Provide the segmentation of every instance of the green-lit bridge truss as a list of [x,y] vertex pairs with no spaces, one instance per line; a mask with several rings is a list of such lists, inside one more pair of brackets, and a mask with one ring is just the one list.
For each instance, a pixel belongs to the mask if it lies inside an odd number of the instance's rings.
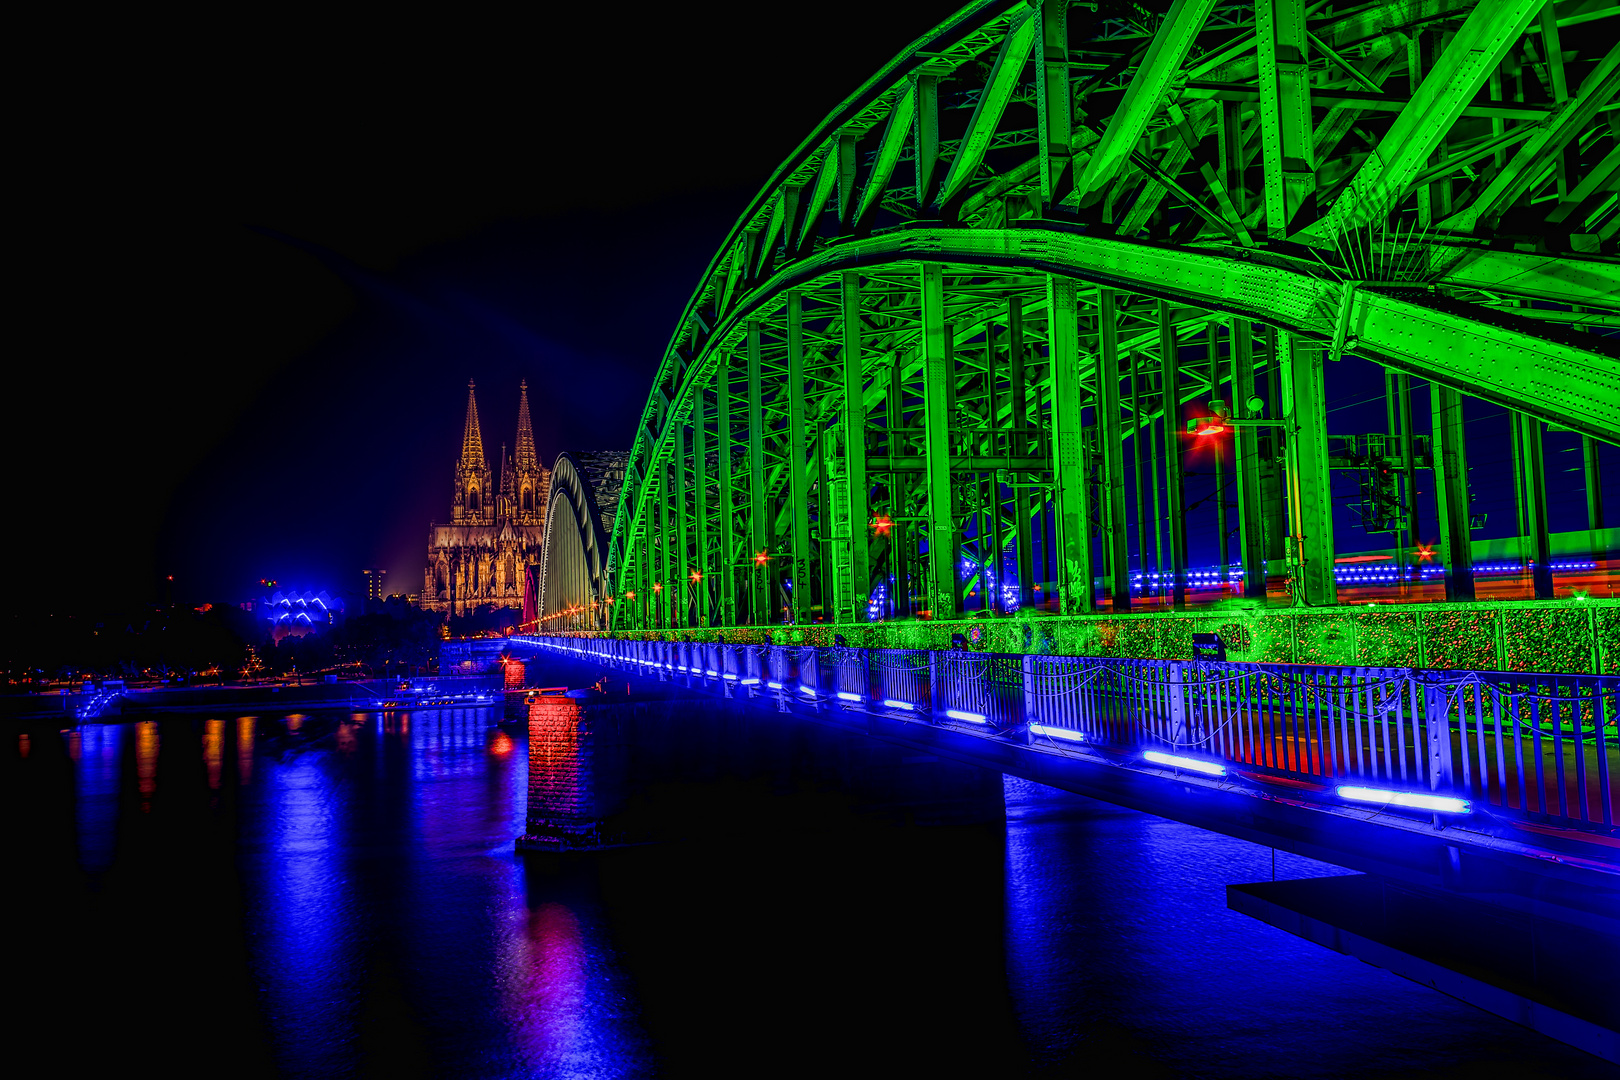
[[[1323,371],[1344,354],[1383,364],[1392,420],[1387,460],[1406,478],[1431,463],[1448,599],[1473,599],[1463,396],[1504,405],[1515,416],[1515,466],[1540,595],[1551,596],[1541,421],[1584,436],[1589,510],[1602,525],[1595,441],[1620,442],[1620,272],[1615,256],[1620,17],[1612,0],[1408,0],[1384,3],[1178,0],[1166,12],[1131,3],[975,2],[913,44],[836,109],[777,170],[727,236],[682,314],[643,412],[612,529],[605,574],[592,578],[598,623],[619,629],[866,620],[870,604],[888,616],[950,617],[981,587],[991,606],[1012,602],[979,568],[1016,583],[1017,601],[1071,613],[1131,606],[1130,521],[1163,525],[1135,530],[1140,567],[1160,566],[1178,606],[1186,585],[1183,406],[1230,429],[1243,591],[1263,596],[1267,561],[1304,605],[1336,603]],[[1413,439],[1408,379],[1431,381],[1432,443]]]

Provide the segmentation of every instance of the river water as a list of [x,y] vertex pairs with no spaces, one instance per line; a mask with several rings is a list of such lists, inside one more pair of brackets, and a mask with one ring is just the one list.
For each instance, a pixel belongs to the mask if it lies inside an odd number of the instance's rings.
[[61,732],[55,725],[15,727],[3,777],[13,833],[9,966],[25,1000],[10,1012],[13,1053],[44,1054],[57,1072],[139,1068],[174,1075],[557,1077],[884,1075],[1238,1077],[1615,1076],[1619,1070],[1508,1022],[1226,910],[1225,884],[1343,870],[958,764],[874,750],[866,738],[763,713],[726,747],[696,736],[664,763],[647,805],[677,824],[658,842],[585,856],[518,859],[512,847],[525,821],[527,750],[521,731],[490,708],[371,713],[173,715]]

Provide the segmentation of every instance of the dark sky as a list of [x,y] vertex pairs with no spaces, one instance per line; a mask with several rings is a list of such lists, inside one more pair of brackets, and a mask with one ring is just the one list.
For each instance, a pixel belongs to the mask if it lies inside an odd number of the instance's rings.
[[530,380],[541,450],[627,446],[666,337],[698,276],[744,203],[821,117],[890,57],[953,10],[950,4],[875,5],[834,0],[784,24],[768,5],[546,5],[489,14],[465,7],[338,14],[261,8],[207,14],[64,11],[15,32],[32,62],[13,155],[16,318],[5,418],[7,546],[17,602],[63,612],[160,599],[163,576],[174,574],[176,601],[241,600],[267,575],[291,586],[353,591],[363,565],[388,567],[391,588],[416,590],[428,522],[447,513],[468,377],[477,378],[487,452],[512,438],[519,378]]

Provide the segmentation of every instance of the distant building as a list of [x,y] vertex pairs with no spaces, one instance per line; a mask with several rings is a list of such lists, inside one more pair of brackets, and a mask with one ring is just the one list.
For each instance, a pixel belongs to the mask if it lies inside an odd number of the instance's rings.
[[384,583],[387,573],[386,569],[370,568],[362,571],[365,584],[365,597],[368,602],[374,601],[379,602],[385,598]]
[[500,481],[498,489],[485,457],[474,386],[470,380],[462,450],[456,467],[450,522],[431,524],[421,604],[425,610],[464,615],[486,606],[519,608],[523,602],[527,567],[540,563],[550,471],[541,466],[536,453],[525,382],[520,382],[520,402],[514,454],[509,457],[502,448]]

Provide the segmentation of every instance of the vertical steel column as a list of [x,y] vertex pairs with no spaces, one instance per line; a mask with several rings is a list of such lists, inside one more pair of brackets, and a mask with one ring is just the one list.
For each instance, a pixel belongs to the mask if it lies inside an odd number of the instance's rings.
[[1187,573],[1187,554],[1181,437],[1178,348],[1176,333],[1168,303],[1161,299],[1158,303],[1158,314],[1161,372],[1161,395],[1165,432],[1165,455],[1166,523],[1170,544],[1169,566],[1172,579],[1171,593],[1173,608],[1184,609]]
[[791,560],[791,602],[795,624],[810,622],[811,611],[809,519],[810,505],[806,465],[805,381],[804,367],[802,295],[795,291],[787,296],[788,416],[789,420],[787,458],[790,494]]
[[1431,380],[1430,391],[1435,488],[1441,548],[1440,558],[1444,566],[1447,601],[1471,601],[1476,599],[1471,550],[1471,517],[1464,423],[1460,393]]
[[[1397,378],[1398,397],[1397,404],[1400,428],[1400,451],[1402,458],[1402,483],[1405,512],[1404,519],[1406,547],[1415,549],[1422,534],[1420,512],[1417,497],[1414,435],[1413,430],[1411,377],[1401,373]],[[1415,558],[1410,576],[1416,581],[1417,567]],[[1402,567],[1403,578],[1407,574]]]
[[1256,0],[1255,11],[1259,75],[1261,135],[1266,226],[1269,237],[1279,240],[1288,234],[1289,226],[1316,186],[1310,87],[1309,52],[1304,0]]
[[[669,576],[671,541],[669,526],[669,503],[667,483],[661,483],[658,495],[658,515],[659,527],[658,562],[653,589],[657,628],[664,629],[670,628],[669,609],[670,599]],[[660,474],[666,474],[665,468],[660,466]]]
[[721,575],[720,590],[720,624],[728,627],[737,625],[736,589],[737,577],[734,539],[732,473],[734,452],[731,427],[730,353],[722,352],[716,370],[717,428],[717,467],[718,501],[717,525],[718,553],[716,568]]
[[1537,599],[1553,599],[1553,584],[1542,437],[1539,420],[1529,414],[1516,413],[1515,418],[1520,427],[1519,452],[1516,464],[1521,474],[1521,488],[1525,498],[1523,514],[1527,529],[1525,542],[1528,553],[1533,560],[1532,575],[1534,594]]
[[757,626],[772,621],[769,614],[774,608],[768,559],[770,543],[766,507],[763,442],[764,434],[761,370],[761,329],[758,321],[750,321],[747,325],[748,432],[751,543],[748,555],[750,580],[750,621]]
[[[1390,438],[1399,439],[1401,428],[1401,411],[1399,405],[1402,390],[1401,381],[1403,375],[1387,367],[1384,372],[1384,392],[1386,412],[1386,433]],[[1397,580],[1404,582],[1407,546],[1406,518],[1403,513],[1402,523],[1393,532]]]
[[[1013,457],[1027,456],[1030,451],[1027,429],[1029,424],[1023,332],[1022,298],[1014,297],[1008,300],[1008,333],[1011,416],[1013,435],[1010,441]],[[1034,574],[1030,500],[1027,489],[1013,487],[1011,491],[1015,532],[1019,608],[1028,608],[1034,605]]]
[[[989,577],[983,585],[983,611],[992,615],[1000,613],[1001,553],[1000,545],[1002,504],[999,472],[986,473],[984,512],[978,531],[981,571],[981,576],[988,572]],[[998,430],[997,359],[1000,344],[994,325],[987,322],[985,333],[986,359],[985,385],[986,453],[994,457],[1003,452]]]
[[[1217,514],[1217,551],[1219,563],[1219,581],[1223,589],[1229,582],[1229,535],[1227,497],[1224,460],[1220,439],[1217,435],[1212,446],[1215,471],[1215,498]],[[1213,397],[1218,394],[1221,381],[1220,372],[1218,337],[1219,323],[1212,318],[1206,325],[1206,339],[1210,384]],[[1229,402],[1229,406],[1236,414],[1237,402]]]
[[[889,530],[890,564],[894,580],[891,597],[897,619],[910,614],[909,550],[910,538],[909,522],[893,520]],[[888,451],[891,460],[905,453],[902,357],[898,352],[890,356],[886,422]],[[891,520],[899,514],[905,505],[904,483],[907,474],[891,469],[887,476],[886,484]]]
[[1278,331],[1278,351],[1283,376],[1282,413],[1286,434],[1286,475],[1292,569],[1296,601],[1311,607],[1336,604],[1329,462],[1326,441],[1322,349],[1302,341],[1297,335]]
[[1072,190],[1072,124],[1073,106],[1070,86],[1067,21],[1069,0],[1042,0],[1034,17],[1039,19],[1040,58],[1036,66],[1036,94],[1041,172],[1041,197],[1043,216],[1050,217],[1052,212]]
[[1112,610],[1125,613],[1131,609],[1129,552],[1125,507],[1125,485],[1120,408],[1118,340],[1114,290],[1101,286],[1098,290],[1099,347],[1096,377],[1096,412],[1102,462],[1101,525],[1103,543],[1108,554],[1108,570],[1111,576]]
[[949,369],[943,294],[943,266],[925,263],[920,270],[924,392],[924,438],[930,580],[929,602],[933,620],[952,618],[959,612],[960,591],[955,570],[956,560],[953,546],[956,529],[951,498],[949,427],[950,418],[948,406],[954,375]]
[[1598,442],[1589,436],[1582,436],[1582,456],[1591,557],[1596,561],[1604,558],[1607,553],[1602,533],[1605,528],[1601,473],[1598,455]]
[[702,627],[710,624],[708,597],[710,586],[708,578],[713,569],[709,555],[708,489],[709,477],[707,466],[706,394],[700,389],[695,396],[693,424],[693,461],[695,537],[696,542],[693,572],[699,576],[695,583],[687,576],[694,598],[695,625]]
[[666,584],[672,606],[672,626],[678,625],[684,627],[690,625],[690,607],[686,599],[689,594],[688,576],[690,565],[688,525],[686,502],[686,445],[684,425],[677,421],[674,425],[671,463],[674,484],[673,503],[675,517],[673,559],[670,576]]
[[[1282,566],[1286,558],[1285,496],[1281,475],[1283,456],[1281,449],[1282,427],[1272,428],[1270,459],[1261,461],[1261,496],[1265,558],[1271,563]],[[1268,362],[1265,371],[1266,389],[1262,396],[1273,402],[1274,414],[1281,419],[1282,385],[1282,360],[1279,348],[1279,332],[1265,325],[1263,330]]]
[[1144,372],[1143,358],[1141,352],[1133,352],[1131,357],[1132,459],[1132,474],[1135,497],[1136,545],[1138,569],[1142,576],[1142,592],[1144,597],[1152,594],[1147,543],[1147,514],[1144,465],[1144,427],[1142,409],[1142,380]]
[[[1244,593],[1245,597],[1264,599],[1266,592],[1264,565],[1264,526],[1261,508],[1258,449],[1258,428],[1240,427],[1234,431],[1234,459],[1237,487],[1239,550],[1243,571]],[[1231,324],[1230,351],[1233,414],[1242,418],[1251,418],[1247,402],[1255,396],[1255,386],[1252,341],[1253,325],[1247,318],[1236,318]]]
[[1048,273],[1048,338],[1050,377],[1053,386],[1052,433],[1055,444],[1054,463],[1056,478],[1053,507],[1057,517],[1058,587],[1064,615],[1095,611],[1095,573],[1090,536],[1090,517],[1087,506],[1090,478],[1087,468],[1080,379],[1077,310],[1077,282]]
[[868,483],[866,471],[866,450],[860,280],[858,273],[851,271],[842,276],[843,364],[843,453],[844,473],[842,505],[834,508],[834,536],[842,536],[845,549],[837,565],[840,599],[837,622],[864,621],[870,589]]

